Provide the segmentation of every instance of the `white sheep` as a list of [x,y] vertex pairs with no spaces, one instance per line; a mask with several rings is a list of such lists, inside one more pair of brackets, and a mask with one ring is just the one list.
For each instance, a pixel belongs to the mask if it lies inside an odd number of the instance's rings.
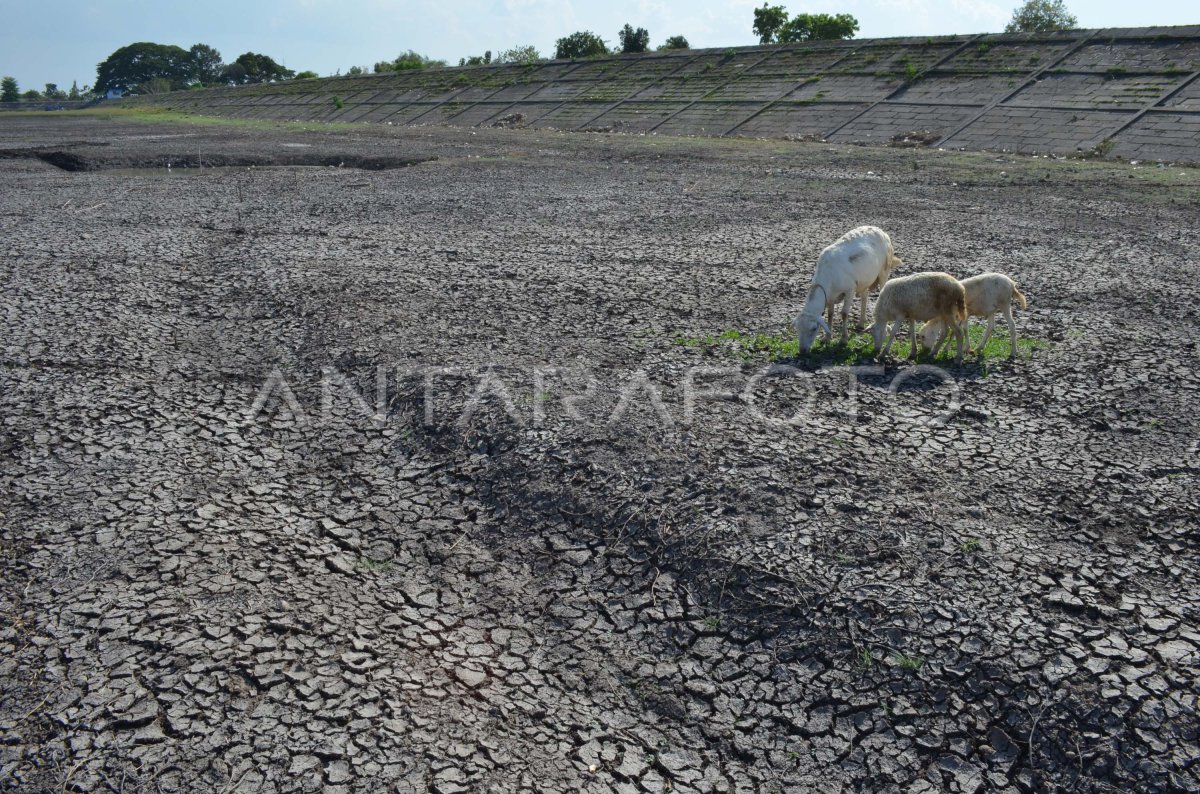
[[[966,295],[966,306],[969,317],[988,318],[988,327],[977,349],[982,352],[993,332],[997,313],[1003,313],[1010,330],[1011,344],[1009,359],[1015,358],[1017,346],[1017,337],[1012,311],[1012,303],[1015,298],[1023,310],[1027,308],[1027,299],[1018,289],[1014,281],[1004,274],[988,272],[961,281]],[[926,323],[919,334],[926,348],[938,349],[946,336],[946,325],[936,320]]]
[[[868,292],[887,283],[890,274],[904,262],[895,255],[890,237],[878,227],[862,226],[852,230],[823,250],[819,256],[804,306],[793,322],[802,354],[810,351],[819,331],[824,331],[827,339],[832,337],[833,308],[838,302],[842,301],[843,345],[848,339],[848,317],[850,304],[855,296],[860,296],[859,326],[865,325]],[[821,317],[828,311],[828,322]]]
[[[912,348],[909,358],[915,358],[918,348],[915,324],[937,319],[942,321],[953,333],[957,341],[957,363],[962,361],[967,316],[965,288],[952,275],[942,272],[924,272],[890,280],[882,289],[875,305],[874,313],[875,321],[872,330],[876,354],[887,355],[902,323],[908,321]],[[893,323],[886,345],[881,344],[888,324]]]

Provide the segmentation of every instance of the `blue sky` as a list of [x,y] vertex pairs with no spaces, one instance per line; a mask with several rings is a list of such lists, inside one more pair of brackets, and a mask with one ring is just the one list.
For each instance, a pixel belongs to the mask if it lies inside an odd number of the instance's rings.
[[[581,29],[593,30],[612,44],[624,22],[649,29],[655,47],[669,35],[684,34],[694,47],[722,47],[757,43],[751,31],[753,8],[763,0],[353,0],[202,0],[198,2],[111,0],[102,3],[79,0],[0,0],[0,74],[15,76],[23,90],[53,82],[64,88],[94,83],[96,65],[120,46],[141,40],[187,47],[199,41],[216,47],[229,62],[245,51],[262,52],[296,70],[311,69],[323,75],[393,57],[410,48],[456,64],[459,57],[533,43],[545,55],[552,54],[555,39]],[[839,0],[816,2],[782,1],[790,12],[850,12],[859,19],[861,37],[999,32],[1021,0]],[[1200,6],[1191,0],[1094,1],[1066,0],[1083,28],[1200,23]]]

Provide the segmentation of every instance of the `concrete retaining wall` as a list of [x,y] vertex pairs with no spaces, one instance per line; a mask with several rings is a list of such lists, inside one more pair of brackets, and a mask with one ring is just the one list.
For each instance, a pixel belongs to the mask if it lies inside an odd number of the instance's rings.
[[1080,152],[1149,160],[1200,163],[1200,26],[1160,28],[1085,30],[1046,34],[988,34],[917,39],[886,39],[684,51],[533,64],[440,69],[191,91],[125,101],[233,117],[309,121],[537,127],[681,135],[800,137],[837,141],[1063,154]]

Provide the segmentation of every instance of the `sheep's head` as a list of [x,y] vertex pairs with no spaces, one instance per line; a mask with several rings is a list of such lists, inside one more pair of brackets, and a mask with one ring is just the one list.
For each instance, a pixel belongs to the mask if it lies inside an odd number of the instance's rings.
[[944,324],[937,320],[933,320],[924,324],[918,334],[922,344],[926,349],[931,350],[937,342],[939,337],[945,329]]
[[874,343],[875,352],[878,353],[882,348],[888,325],[886,321],[877,319],[871,328],[871,332]]
[[819,332],[830,335],[831,331],[827,322],[821,316],[809,314],[800,314],[793,320],[793,327],[797,335],[800,353],[805,354],[810,352]]

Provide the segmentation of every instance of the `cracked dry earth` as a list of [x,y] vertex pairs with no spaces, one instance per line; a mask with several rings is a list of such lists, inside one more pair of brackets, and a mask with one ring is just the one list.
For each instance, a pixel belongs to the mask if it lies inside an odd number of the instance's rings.
[[[31,117],[0,119],[3,346],[0,453],[0,789],[19,791],[780,791],[1189,791],[1199,787],[1196,683],[1200,665],[1197,558],[1197,175],[1196,171],[806,144],[433,129],[295,130]],[[728,330],[784,335],[820,247],[860,222],[888,229],[908,270],[1007,271],[1033,301],[1017,322],[1040,346],[1018,361],[948,367],[949,383],[894,359],[873,370],[746,356],[732,343],[677,345]],[[195,152],[217,164],[385,163],[379,168],[240,168],[173,177],[106,170],[188,162]]]

